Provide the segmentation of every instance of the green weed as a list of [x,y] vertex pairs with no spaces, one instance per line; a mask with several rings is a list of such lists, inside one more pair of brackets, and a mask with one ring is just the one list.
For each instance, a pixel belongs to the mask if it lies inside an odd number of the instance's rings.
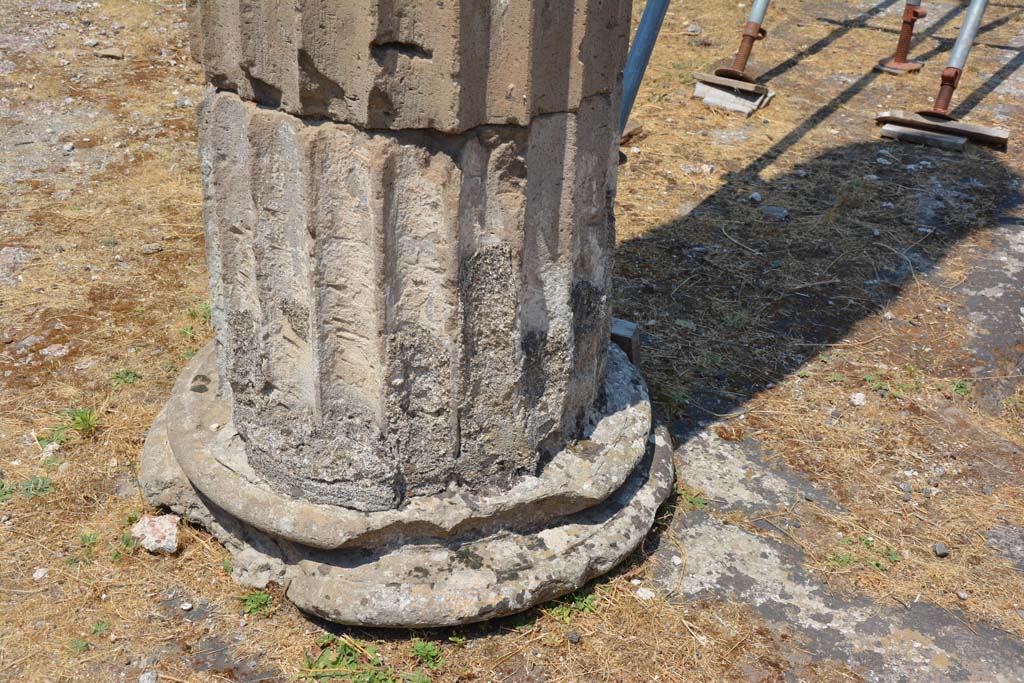
[[112,383],[115,388],[120,388],[124,386],[133,384],[141,379],[141,375],[129,369],[123,369],[116,372],[112,375]]
[[111,560],[116,562],[133,553],[138,548],[138,542],[132,536],[131,531],[126,531],[121,534],[116,544],[112,543],[110,546],[110,552]]
[[48,446],[52,443],[62,446],[70,440],[71,436],[68,432],[68,426],[63,425],[54,428],[47,434],[36,435],[37,441],[40,446],[44,448]]
[[68,427],[83,436],[88,436],[94,433],[98,426],[100,420],[98,415],[92,409],[78,408],[68,408],[63,414]]
[[242,596],[243,606],[244,613],[259,616],[265,616],[270,612],[272,601],[272,596],[264,591],[256,591]]
[[209,323],[211,319],[211,306],[209,302],[202,302],[189,307],[187,311],[190,318],[205,323]]
[[596,611],[596,600],[593,594],[585,591],[585,586],[557,601],[553,601],[545,611],[554,618],[566,624],[570,624],[573,618],[578,615],[590,614]]
[[338,640],[331,637],[318,639],[319,654],[306,653],[303,666],[298,678],[319,680],[338,678],[350,683],[398,683],[394,670],[385,664],[374,646],[370,645],[362,645],[350,638]]
[[47,477],[33,476],[32,478],[24,482],[21,486],[20,495],[28,500],[44,495],[52,491],[52,480]]
[[957,397],[966,397],[972,393],[973,387],[969,381],[960,379],[950,385],[950,389]]
[[411,646],[412,652],[419,662],[432,671],[438,670],[445,662],[442,649],[438,644],[432,641],[426,641],[418,639],[412,639]]

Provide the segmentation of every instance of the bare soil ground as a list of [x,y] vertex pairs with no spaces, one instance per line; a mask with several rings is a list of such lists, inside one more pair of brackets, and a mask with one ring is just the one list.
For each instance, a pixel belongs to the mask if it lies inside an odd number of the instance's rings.
[[[890,660],[939,640],[931,626],[904,627],[920,604],[943,617],[942,633],[987,639],[1003,680],[1020,680],[1024,629],[1024,293],[1024,243],[1019,192],[1024,4],[993,2],[954,103],[971,122],[1011,129],[1009,153],[973,147],[962,154],[881,142],[870,117],[879,110],[927,105],[964,12],[960,3],[930,3],[912,54],[927,61],[924,73],[896,79],[870,70],[894,45],[902,7],[897,1],[781,0],[769,10],[769,37],[754,49],[777,98],[749,119],[706,109],[691,97],[692,73],[732,54],[746,7],[718,0],[691,7],[673,3],[635,112],[644,130],[623,147],[619,197],[615,312],[644,326],[644,370],[660,413],[678,440],[680,490],[644,549],[600,586],[518,617],[471,628],[413,634],[343,629],[306,618],[272,590],[269,614],[247,614],[225,550],[201,530],[183,527],[184,547],[175,557],[152,557],[122,541],[130,520],[146,510],[134,478],[142,440],[184,362],[210,337],[193,107],[202,95],[202,72],[189,60],[183,9],[165,0],[0,0],[0,543],[0,681],[135,681],[150,671],[161,681],[290,680],[306,674],[328,633],[378,648],[383,660],[369,680],[502,681],[960,680],[970,668],[940,652],[904,672]],[[846,645],[823,646],[795,612],[764,607],[811,583],[829,593],[823,620],[872,609],[894,624],[865,649],[887,650],[888,678]],[[697,585],[717,556],[689,531],[709,527],[773,556],[793,583],[776,590],[758,579]],[[798,484],[756,505],[739,504],[748,493],[781,475]],[[414,651],[414,638],[437,642],[444,662],[432,670]],[[739,484],[722,485],[740,448]],[[663,564],[682,587],[665,588]],[[98,56],[105,47],[123,50],[123,59]],[[785,208],[787,219],[775,219],[765,206]]]

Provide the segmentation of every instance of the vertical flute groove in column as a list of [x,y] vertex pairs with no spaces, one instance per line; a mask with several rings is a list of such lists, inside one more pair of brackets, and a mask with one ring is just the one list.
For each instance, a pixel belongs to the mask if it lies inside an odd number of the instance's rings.
[[638,371],[609,340],[618,108],[630,8],[626,0],[483,2],[456,0],[188,0],[193,53],[203,61],[210,87],[199,109],[200,156],[215,343],[190,361],[146,441],[141,476],[148,500],[183,511],[212,530],[234,552],[238,579],[257,586],[276,579],[302,609],[345,623],[417,626],[462,623],[506,614],[567,592],[617,563],[639,543],[672,485],[668,443],[651,436],[651,406]]

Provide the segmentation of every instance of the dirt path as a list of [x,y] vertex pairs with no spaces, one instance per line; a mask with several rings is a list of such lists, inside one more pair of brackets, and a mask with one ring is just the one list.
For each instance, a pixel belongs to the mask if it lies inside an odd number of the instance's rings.
[[901,3],[780,0],[769,12],[769,38],[755,48],[777,98],[749,120],[705,109],[689,97],[692,73],[731,53],[745,10],[722,0],[691,8],[674,2],[636,110],[644,131],[622,149],[615,312],[644,326],[644,369],[659,411],[676,438],[681,488],[643,552],[606,582],[543,609],[481,627],[413,634],[439,643],[445,663],[432,670],[416,655],[410,634],[337,629],[297,614],[272,587],[270,615],[245,614],[226,552],[203,532],[185,527],[183,551],[173,557],[151,557],[122,541],[128,522],[145,509],[134,478],[142,438],[185,360],[210,338],[194,122],[203,76],[189,59],[183,11],[175,2],[0,0],[0,259],[0,681],[133,681],[293,680],[333,632],[380,648],[379,682],[425,676],[435,681],[1024,680],[1024,388],[1024,246],[1019,191],[1024,4],[993,3],[955,102],[971,122],[1008,126],[1013,136],[1007,154],[974,148],[963,154],[882,143],[870,119],[875,111],[926,104],[964,11],[960,3],[929,2],[912,54],[928,62],[924,74],[898,79],[869,70],[894,44]]

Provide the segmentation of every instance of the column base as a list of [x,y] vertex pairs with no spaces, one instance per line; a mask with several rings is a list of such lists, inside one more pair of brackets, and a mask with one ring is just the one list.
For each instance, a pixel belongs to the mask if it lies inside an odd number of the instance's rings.
[[[411,500],[393,513],[364,513],[282,499],[281,495],[266,490],[267,510],[277,509],[285,523],[267,528],[267,514],[258,520],[262,529],[224,509],[238,500],[216,495],[226,506],[217,505],[199,480],[213,472],[240,471],[238,482],[257,500],[261,490],[246,477],[242,444],[230,425],[228,401],[217,397],[213,355],[206,349],[185,370],[172,398],[149,431],[142,457],[140,479],[148,502],[170,508],[211,531],[233,553],[233,574],[239,582],[260,588],[273,581],[286,587],[286,596],[304,611],[338,623],[385,627],[449,626],[509,615],[569,592],[618,564],[641,543],[674,482],[668,432],[660,427],[651,432],[649,402],[635,369],[616,348],[609,359],[609,404],[615,411],[598,417],[588,439],[565,451],[577,455],[553,468],[561,453],[539,475],[513,488],[524,505],[516,506],[516,495],[469,497],[456,493]],[[577,490],[553,494],[555,485],[573,485]],[[212,432],[210,417],[220,414],[225,420]],[[430,513],[435,523],[424,526],[422,516]],[[581,465],[587,476],[571,478]]]

